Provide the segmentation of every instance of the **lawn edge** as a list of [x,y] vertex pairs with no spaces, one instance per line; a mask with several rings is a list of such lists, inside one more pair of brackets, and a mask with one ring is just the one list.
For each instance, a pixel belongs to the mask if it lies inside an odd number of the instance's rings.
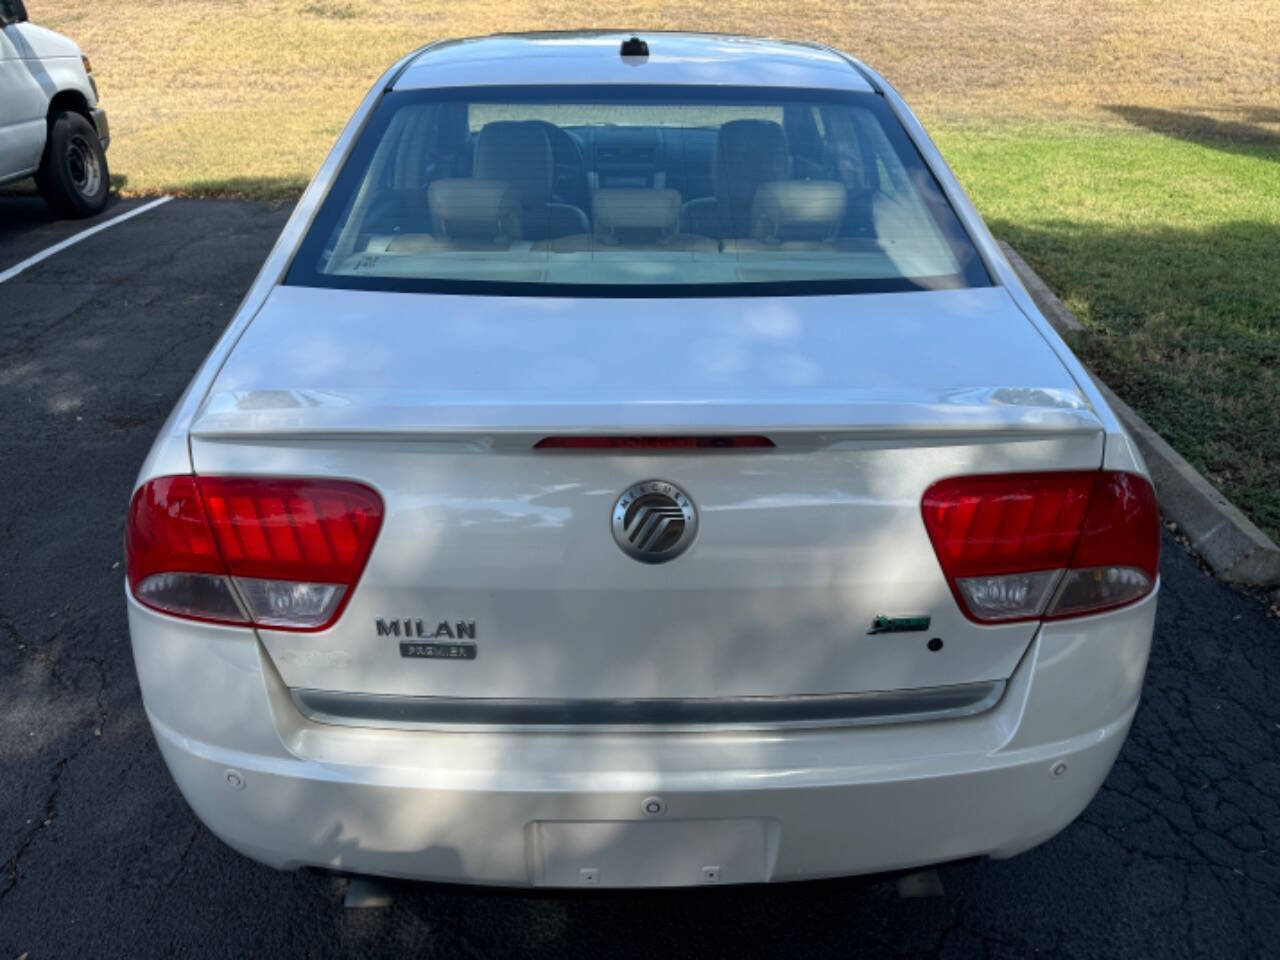
[[[1089,374],[1144,456],[1154,482],[1161,510],[1187,538],[1191,547],[1218,577],[1232,583],[1255,587],[1280,587],[1280,547],[1271,539],[1109,388],[1092,370]],[[1082,331],[1082,325],[1021,257],[1002,240],[999,245],[1035,303],[1050,323],[1064,336]]]

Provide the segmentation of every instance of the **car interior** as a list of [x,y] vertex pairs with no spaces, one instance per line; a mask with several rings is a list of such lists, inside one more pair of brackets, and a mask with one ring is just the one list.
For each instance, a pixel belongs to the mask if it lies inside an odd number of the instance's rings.
[[[508,261],[630,259],[633,280],[640,261],[734,257],[760,260],[848,260],[852,253],[881,262],[871,274],[916,275],[955,273],[956,263],[901,160],[870,113],[845,107],[795,103],[739,109],[718,123],[713,109],[704,122],[635,122],[625,109],[599,110],[609,120],[594,123],[590,106],[553,105],[576,122],[558,123],[535,115],[537,106],[430,102],[403,106],[392,119],[370,163],[364,186],[353,198],[345,226],[327,250],[338,273],[387,271],[389,258],[414,255],[436,261],[502,259]],[[921,254],[944,267],[920,266]]]

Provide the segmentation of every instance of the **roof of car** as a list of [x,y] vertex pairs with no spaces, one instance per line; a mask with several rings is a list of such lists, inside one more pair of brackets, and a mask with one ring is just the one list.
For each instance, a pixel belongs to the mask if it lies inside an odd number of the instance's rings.
[[[397,90],[439,87],[538,84],[702,84],[832,89],[871,92],[873,88],[853,63],[839,53],[819,45],[749,37],[692,33],[594,31],[511,34],[448,41],[430,46],[414,57],[394,82]],[[621,43],[634,35],[648,43],[648,57],[621,57]]]

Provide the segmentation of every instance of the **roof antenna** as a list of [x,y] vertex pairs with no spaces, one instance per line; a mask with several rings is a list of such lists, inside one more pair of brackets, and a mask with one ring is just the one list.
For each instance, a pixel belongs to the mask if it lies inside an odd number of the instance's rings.
[[621,44],[620,55],[623,57],[647,57],[649,53],[648,43],[636,36],[632,36],[630,39],[624,40]]

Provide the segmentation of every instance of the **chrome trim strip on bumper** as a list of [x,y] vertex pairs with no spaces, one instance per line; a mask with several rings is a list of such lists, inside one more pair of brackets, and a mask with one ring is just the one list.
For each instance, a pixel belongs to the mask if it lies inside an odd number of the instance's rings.
[[860,726],[940,720],[972,716],[993,708],[1004,694],[1005,680],[896,691],[814,695],[663,699],[573,699],[421,697],[337,692],[295,688],[290,691],[294,704],[306,718],[318,723],[347,726],[478,731],[619,731],[690,730],[695,731]]

